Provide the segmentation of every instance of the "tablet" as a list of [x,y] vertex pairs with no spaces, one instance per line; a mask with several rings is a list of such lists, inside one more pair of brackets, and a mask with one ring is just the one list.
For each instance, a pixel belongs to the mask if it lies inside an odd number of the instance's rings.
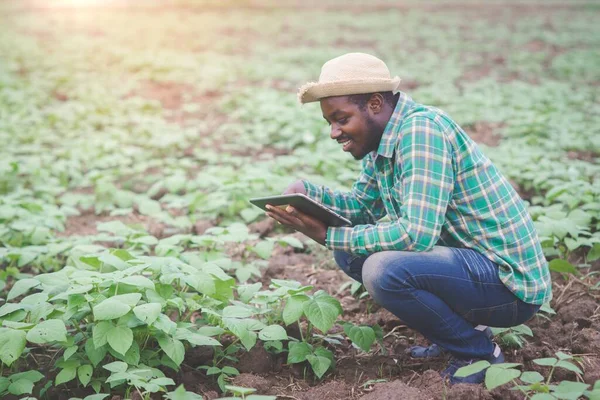
[[296,208],[300,211],[316,218],[325,223],[326,225],[336,227],[350,226],[353,224],[349,220],[341,216],[325,206],[317,202],[303,194],[299,193],[265,197],[249,199],[249,202],[267,212],[266,205],[279,206],[283,206],[290,205]]

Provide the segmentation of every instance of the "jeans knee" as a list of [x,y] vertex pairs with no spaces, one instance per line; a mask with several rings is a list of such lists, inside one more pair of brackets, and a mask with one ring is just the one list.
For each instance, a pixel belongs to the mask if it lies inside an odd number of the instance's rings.
[[363,266],[362,275],[364,285],[367,290],[374,300],[381,304],[382,297],[382,292],[389,287],[390,279],[393,279],[389,266],[390,258],[389,252],[379,252],[373,254],[367,258]]
[[413,254],[407,252],[389,251],[375,253],[367,258],[363,266],[362,275],[363,283],[367,290],[371,295],[380,305],[384,305],[384,297],[391,297],[385,295],[393,292],[396,295],[405,290],[408,290],[414,287],[413,276]]

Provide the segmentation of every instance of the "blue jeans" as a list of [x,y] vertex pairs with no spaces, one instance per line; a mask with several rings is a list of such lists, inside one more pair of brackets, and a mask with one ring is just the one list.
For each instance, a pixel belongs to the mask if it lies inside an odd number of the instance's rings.
[[334,258],[342,270],[353,279],[362,282],[375,301],[395,315],[410,327],[418,331],[428,339],[460,358],[473,359],[486,359],[492,355],[494,348],[492,341],[481,331],[474,329],[477,324],[495,327],[509,327],[519,325],[530,319],[541,306],[526,303],[517,298],[499,279],[497,265],[476,251],[469,249],[436,246],[429,252],[386,251],[375,253],[367,257],[354,255],[340,251],[334,251]]

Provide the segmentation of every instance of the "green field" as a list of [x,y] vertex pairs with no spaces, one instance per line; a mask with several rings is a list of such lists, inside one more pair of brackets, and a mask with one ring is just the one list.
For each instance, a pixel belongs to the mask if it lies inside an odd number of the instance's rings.
[[[0,360],[0,398],[69,399],[213,399],[230,395],[250,399],[393,399],[401,392],[404,399],[555,399],[600,398],[600,23],[600,2],[437,1],[421,2],[323,0],[319,2],[174,0],[162,1],[0,1]],[[439,378],[445,359],[418,363],[403,352],[409,346],[426,340],[376,305],[364,291],[338,270],[330,252],[300,235],[281,229],[246,199],[281,192],[298,177],[340,189],[349,188],[361,167],[332,140],[318,104],[298,105],[296,91],[305,81],[317,81],[321,65],[330,58],[357,51],[375,54],[402,80],[402,90],[419,102],[443,108],[471,135],[527,201],[553,274],[554,299],[526,326],[495,331],[512,367],[489,371],[485,386],[450,387]]]

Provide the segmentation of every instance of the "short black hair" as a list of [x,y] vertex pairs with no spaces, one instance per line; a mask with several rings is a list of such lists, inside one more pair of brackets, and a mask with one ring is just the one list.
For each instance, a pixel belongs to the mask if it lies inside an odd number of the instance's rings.
[[357,105],[360,110],[366,110],[367,103],[374,93],[379,93],[384,97],[384,102],[388,104],[393,108],[396,106],[399,97],[399,93],[393,94],[392,90],[385,92],[378,92],[363,94],[348,95],[348,101]]

